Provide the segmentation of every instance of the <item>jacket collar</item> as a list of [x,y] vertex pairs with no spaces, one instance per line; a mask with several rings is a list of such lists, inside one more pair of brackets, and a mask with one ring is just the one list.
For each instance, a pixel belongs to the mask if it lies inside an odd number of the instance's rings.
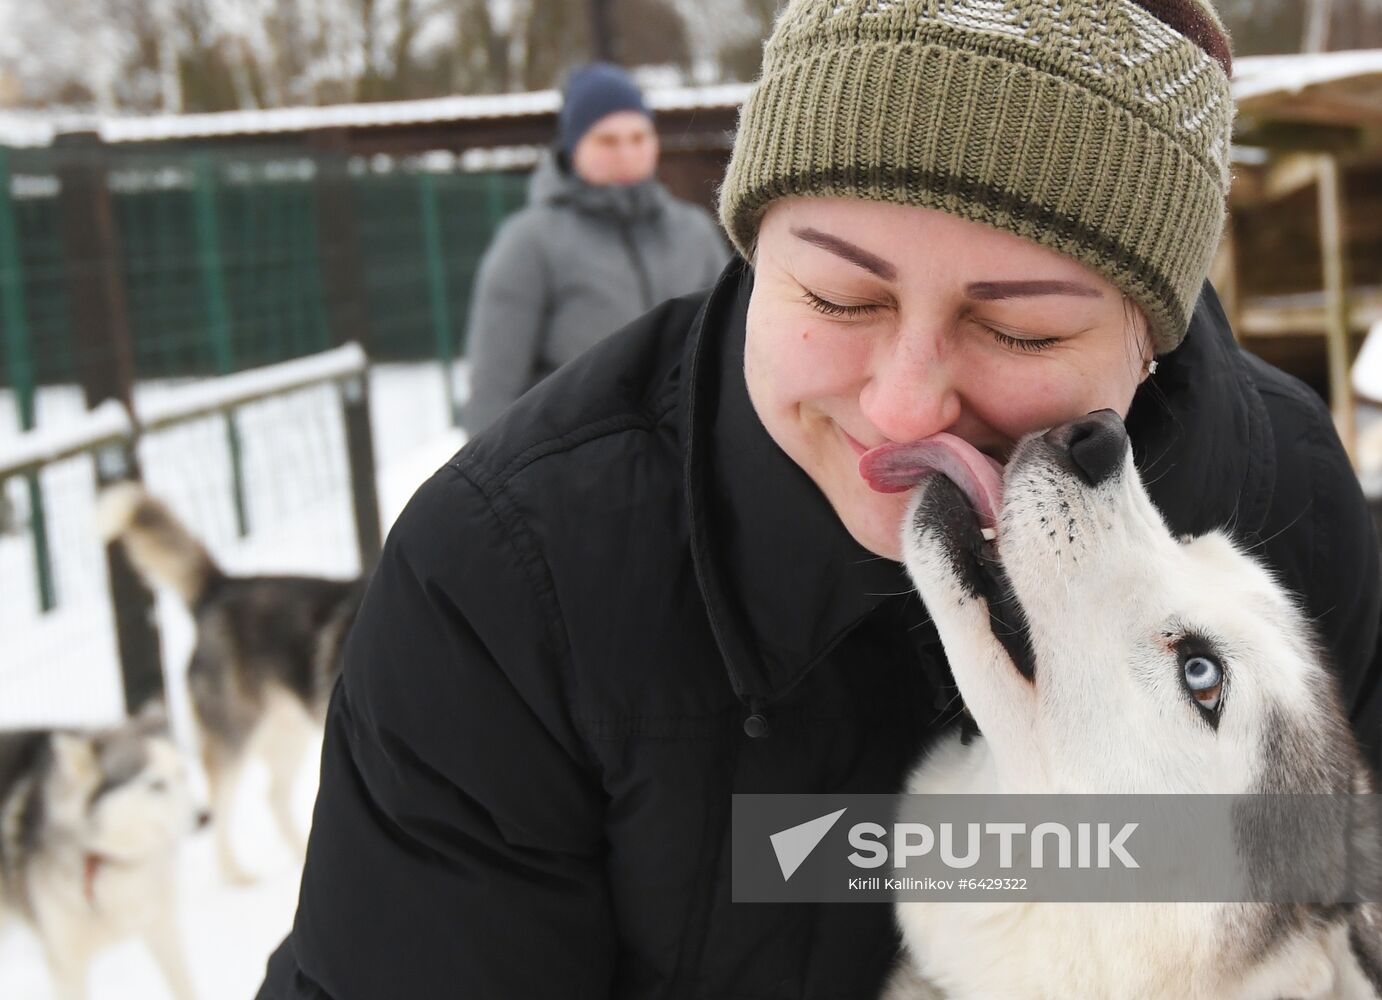
[[[688,339],[681,390],[684,480],[695,569],[716,639],[738,696],[753,707],[785,694],[852,629],[889,598],[914,591],[902,565],[875,556],[853,540],[814,483],[771,439],[752,408],[743,374],[746,313],[752,285],[752,271],[736,256],[709,297]],[[1206,284],[1182,347],[1161,359],[1159,370],[1139,391],[1127,420],[1136,462],[1154,500],[1175,532],[1196,534],[1226,525],[1250,540],[1265,522],[1274,474],[1269,423],[1213,290]],[[919,643],[938,642],[933,627],[910,638]]]
[[563,166],[560,157],[550,148],[543,153],[529,180],[528,199],[530,205],[567,206],[590,215],[612,218],[620,222],[631,223],[649,219],[664,211],[668,196],[666,191],[655,178],[627,186],[595,186],[587,183],[572,170]]
[[1276,477],[1275,446],[1266,407],[1256,390],[1248,356],[1237,346],[1216,293],[1206,281],[1193,313],[1187,336],[1178,349],[1160,359],[1158,371],[1145,382],[1135,398],[1126,421],[1138,469],[1152,499],[1174,533],[1198,535],[1221,527],[1246,544],[1258,540],[1268,515]]
[[689,344],[683,384],[685,477],[695,568],[713,628],[737,695],[748,703],[771,701],[791,688],[849,631],[888,598],[913,589],[901,565],[875,556],[852,539],[815,483],[773,442],[752,408],[743,373],[746,311],[753,281],[750,270],[737,256],[713,291]]

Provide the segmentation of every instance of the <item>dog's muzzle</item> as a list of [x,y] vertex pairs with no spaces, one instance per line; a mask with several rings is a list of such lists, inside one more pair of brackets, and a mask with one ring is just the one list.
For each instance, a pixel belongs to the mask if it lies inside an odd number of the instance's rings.
[[989,610],[989,622],[993,635],[1005,649],[1017,671],[1030,682],[1035,678],[1035,658],[1025,614],[1015,595],[998,555],[994,542],[984,537],[978,519],[965,494],[953,481],[937,472],[928,477],[914,515],[913,530],[924,531],[942,540],[947,557],[960,585],[972,596],[984,600]]

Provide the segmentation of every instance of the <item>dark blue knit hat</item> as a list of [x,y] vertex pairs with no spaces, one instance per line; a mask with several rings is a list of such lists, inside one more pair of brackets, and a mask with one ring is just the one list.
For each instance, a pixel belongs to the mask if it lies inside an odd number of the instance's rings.
[[608,114],[621,111],[636,111],[651,116],[638,87],[622,68],[608,63],[597,62],[585,65],[573,71],[568,81],[558,124],[558,139],[561,150],[569,156],[589,128]]

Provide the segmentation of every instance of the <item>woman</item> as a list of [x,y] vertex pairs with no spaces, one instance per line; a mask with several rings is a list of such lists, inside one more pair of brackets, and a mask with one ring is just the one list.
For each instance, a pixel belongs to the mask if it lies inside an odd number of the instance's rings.
[[729,888],[732,793],[895,792],[919,751],[958,715],[938,641],[896,560],[903,497],[871,493],[857,475],[867,448],[948,431],[1000,461],[1021,434],[1107,406],[1124,413],[1143,477],[1172,526],[1188,533],[1228,524],[1303,596],[1333,657],[1360,736],[1378,754],[1378,564],[1368,512],[1324,408],[1306,388],[1238,350],[1205,274],[1223,222],[1230,120],[1228,43],[1210,9],[1197,1],[794,0],[767,45],[763,77],[745,108],[721,199],[721,219],[742,254],[711,293],[668,302],[548,380],[426,483],[393,532],[357,624],[328,724],[320,792],[295,929],[271,962],[263,997],[875,997],[898,945],[887,905],[735,905]]

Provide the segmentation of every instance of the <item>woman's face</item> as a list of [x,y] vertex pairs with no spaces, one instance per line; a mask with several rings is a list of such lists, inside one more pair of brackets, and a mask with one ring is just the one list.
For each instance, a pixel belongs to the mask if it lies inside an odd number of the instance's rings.
[[814,479],[857,542],[878,555],[900,560],[900,528],[909,495],[874,493],[857,471],[863,452],[886,442],[910,442],[947,430],[1003,463],[1021,436],[1106,407],[1125,415],[1152,354],[1144,318],[1108,280],[1069,258],[1009,234],[937,211],[854,199],[794,198],[772,203],[760,226],[747,328],[745,372],[752,403],[773,440]]

